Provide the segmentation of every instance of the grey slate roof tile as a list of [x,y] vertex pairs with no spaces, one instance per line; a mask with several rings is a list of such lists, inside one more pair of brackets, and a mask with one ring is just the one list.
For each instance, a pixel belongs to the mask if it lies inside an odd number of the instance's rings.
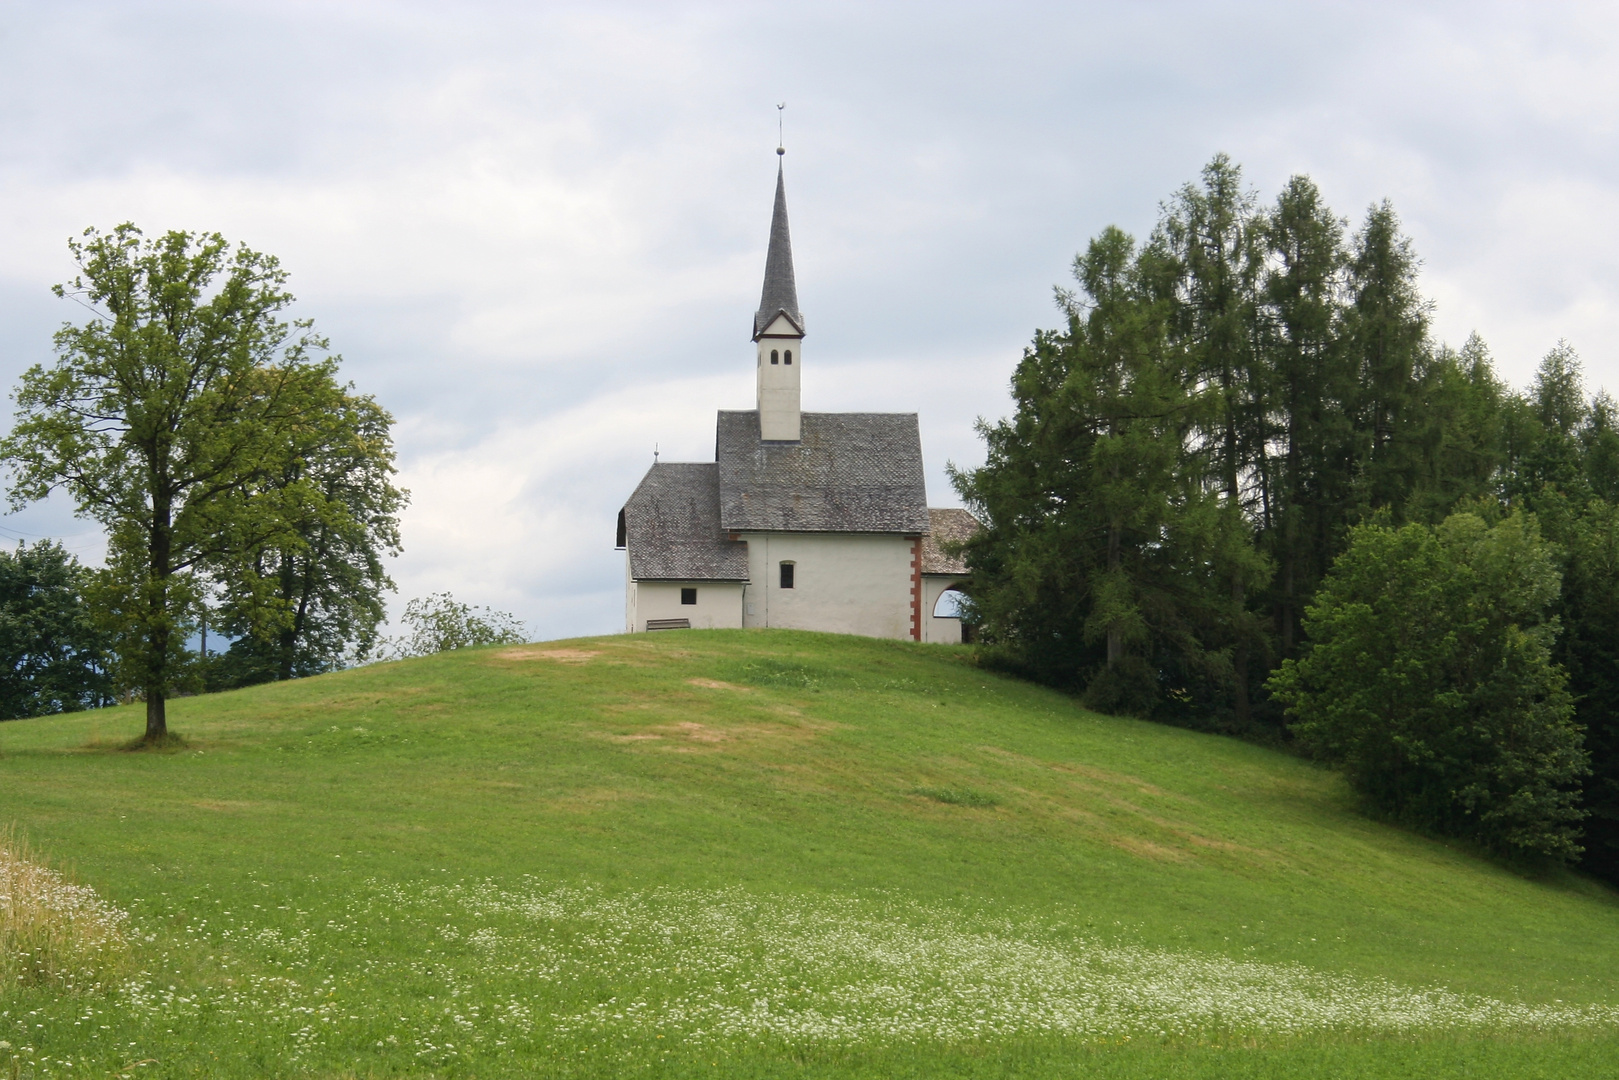
[[729,540],[719,525],[718,465],[713,463],[654,463],[624,507],[625,537],[631,576],[638,580],[696,580],[743,581],[748,579],[747,543]]
[[916,413],[801,413],[801,440],[796,443],[761,443],[757,411],[721,411],[718,415],[716,449],[719,479],[720,527],[728,532],[751,531],[857,532],[927,534],[929,525],[919,430]]
[[966,542],[983,527],[968,510],[957,508],[930,508],[928,512],[930,520],[930,533],[923,539],[921,572],[925,574],[966,574],[967,568],[964,555],[948,555],[943,549],[942,544]]

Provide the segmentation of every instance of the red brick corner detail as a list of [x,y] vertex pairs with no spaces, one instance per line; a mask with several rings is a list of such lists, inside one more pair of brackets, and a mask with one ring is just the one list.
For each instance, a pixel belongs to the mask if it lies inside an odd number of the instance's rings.
[[922,641],[923,596],[921,570],[923,537],[917,536],[913,538],[911,567],[912,573],[911,595],[912,603],[912,618],[911,635],[913,641]]

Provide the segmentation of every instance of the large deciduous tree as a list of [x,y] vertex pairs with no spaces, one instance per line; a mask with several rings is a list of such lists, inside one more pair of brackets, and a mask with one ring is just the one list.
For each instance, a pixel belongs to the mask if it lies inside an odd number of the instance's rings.
[[241,591],[259,597],[250,619],[262,633],[285,618],[272,590],[253,580],[252,554],[279,543],[297,543],[297,508],[319,498],[307,479],[277,487],[268,482],[283,473],[300,429],[316,423],[331,404],[335,363],[307,322],[282,318],[292,298],[277,260],[212,235],[173,231],[151,240],[126,223],[105,234],[92,229],[69,245],[80,272],[55,292],[86,305],[93,317],[56,333],[56,363],[30,368],[17,391],[18,421],[0,449],[14,471],[13,504],[39,499],[58,487],[73,497],[79,513],[105,525],[109,543],[106,567],[98,576],[93,600],[117,645],[119,682],[145,696],[147,741],[167,739],[165,700],[186,675],[185,642],[194,625],[207,576],[228,566]]
[[[378,627],[386,618],[383,593],[393,588],[383,558],[399,553],[398,514],[409,495],[393,485],[392,419],[373,399],[331,387],[327,407],[315,411],[293,429],[291,451],[277,470],[261,478],[252,490],[273,497],[295,492],[297,497],[286,502],[291,530],[247,554],[248,574],[222,574],[223,605],[216,625],[238,638],[210,672],[211,683],[223,687],[306,676],[332,670],[349,659],[365,660],[378,643]],[[265,607],[266,591],[280,622],[262,629],[255,614]]]
[[1288,707],[1300,744],[1324,759],[1341,764],[1353,786],[1384,812],[1423,829],[1473,839],[1495,850],[1571,859],[1579,854],[1579,784],[1588,767],[1565,671],[1552,658],[1558,622],[1551,614],[1561,585],[1553,553],[1540,537],[1534,519],[1515,513],[1491,527],[1476,513],[1450,515],[1439,527],[1359,525],[1308,610],[1304,626],[1311,642],[1299,659],[1286,661],[1270,680],[1271,692]]

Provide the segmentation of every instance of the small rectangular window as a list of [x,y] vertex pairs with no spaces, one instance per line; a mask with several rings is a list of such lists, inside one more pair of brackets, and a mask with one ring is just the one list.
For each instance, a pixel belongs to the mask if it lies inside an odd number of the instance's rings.
[[794,588],[794,576],[795,564],[791,562],[782,562],[780,565],[780,588],[785,589],[790,589]]
[[681,590],[681,605],[695,605],[697,602],[697,589],[694,587],[683,587]]

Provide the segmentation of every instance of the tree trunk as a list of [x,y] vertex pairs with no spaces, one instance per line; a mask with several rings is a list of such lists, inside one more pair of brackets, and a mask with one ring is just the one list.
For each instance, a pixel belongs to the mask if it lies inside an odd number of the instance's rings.
[[[297,640],[301,631],[303,618],[307,609],[309,574],[305,574],[303,589],[298,597],[298,604],[292,625],[285,629],[279,634],[277,644],[277,680],[289,681],[293,676]],[[280,555],[281,598],[290,603],[297,584],[293,558],[290,552],[283,550]]]
[[1248,682],[1249,648],[1244,617],[1245,607],[1245,588],[1241,573],[1233,573],[1232,584],[1232,604],[1233,618],[1236,623],[1236,638],[1233,657],[1234,671],[1234,707],[1238,722],[1246,727],[1251,717]]
[[1284,555],[1282,570],[1282,595],[1279,607],[1278,632],[1281,653],[1284,658],[1292,656],[1294,651],[1295,623],[1295,562],[1291,538],[1292,531],[1290,520],[1285,530],[1287,548]]
[[[1246,727],[1251,714],[1248,690],[1248,674],[1249,652],[1244,616],[1245,608],[1245,584],[1240,570],[1233,570],[1231,582],[1231,594],[1234,637],[1234,706],[1238,722]],[[1238,451],[1239,443],[1234,395],[1228,391],[1226,398],[1226,415],[1225,438],[1226,442],[1225,483],[1227,500],[1235,517],[1241,518]],[[1226,376],[1228,387],[1232,381],[1228,371]]]
[[146,690],[146,728],[143,742],[150,744],[161,743],[167,739],[166,715],[166,703],[162,688],[149,686]]
[[277,671],[276,678],[281,681],[287,681],[293,677],[296,643],[295,632],[290,629],[282,631],[278,636],[277,645]]
[[1282,658],[1293,657],[1297,615],[1296,579],[1299,550],[1298,527],[1302,466],[1299,425],[1299,392],[1294,385],[1288,394],[1288,444],[1283,492],[1285,501],[1282,510],[1282,593],[1278,633]]
[[[168,738],[165,695],[170,631],[166,621],[168,610],[167,586],[172,572],[172,508],[165,495],[157,494],[154,498],[149,545],[149,570],[154,584],[148,602],[151,606],[147,616],[153,621],[148,624],[145,692],[147,707],[147,721],[144,742],[148,744],[162,743]],[[154,492],[164,492],[160,477],[153,485]]]
[[[1116,573],[1121,561],[1122,527],[1118,521],[1110,523],[1108,539],[1107,564],[1110,576]],[[1109,670],[1113,669],[1122,658],[1122,632],[1116,623],[1108,626],[1106,638],[1106,665]]]

